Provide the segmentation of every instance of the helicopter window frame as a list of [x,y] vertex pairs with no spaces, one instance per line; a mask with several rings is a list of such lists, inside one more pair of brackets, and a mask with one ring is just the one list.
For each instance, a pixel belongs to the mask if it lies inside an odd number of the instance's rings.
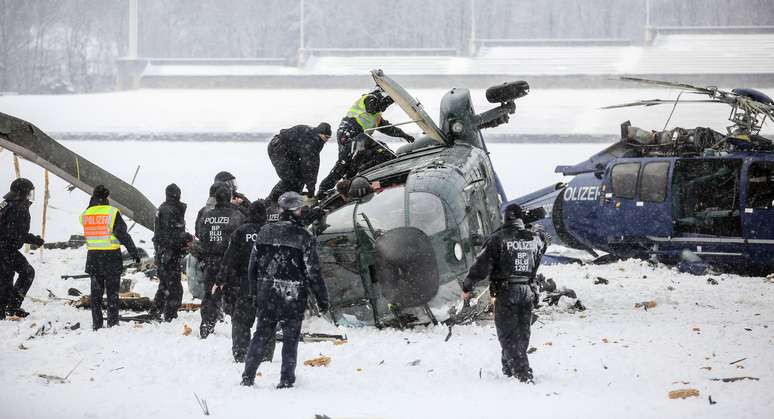
[[[652,161],[643,164],[638,184],[640,201],[654,203],[661,203],[665,202],[667,196],[669,180],[669,172],[671,165],[671,161]],[[654,173],[648,172],[652,165],[658,171]],[[663,171],[659,170],[663,167]]]
[[[745,208],[749,208],[755,210],[770,210],[774,209],[774,161],[754,161],[748,166],[747,187],[747,195]],[[761,178],[761,175],[756,174],[756,170],[761,171],[767,179],[761,182],[768,186],[760,187],[755,180]],[[765,192],[769,193],[768,197]]]
[[[624,162],[615,164],[611,169],[611,186],[614,197],[624,199],[636,199],[641,167],[642,165],[638,162]],[[625,170],[625,167],[636,167],[636,170],[626,173],[617,173],[617,170]],[[623,181],[627,182],[622,184]],[[631,178],[633,174],[633,180]]]

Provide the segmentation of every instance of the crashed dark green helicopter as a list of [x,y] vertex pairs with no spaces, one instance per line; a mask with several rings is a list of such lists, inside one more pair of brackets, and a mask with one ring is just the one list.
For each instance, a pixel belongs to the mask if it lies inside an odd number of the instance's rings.
[[440,127],[427,115],[421,104],[397,83],[379,70],[373,70],[372,76],[378,86],[389,95],[424,133],[417,141],[397,149],[392,159],[360,171],[359,175],[380,183],[382,189],[357,199],[349,199],[338,193],[320,202],[327,215],[314,224],[323,274],[331,296],[333,317],[338,323],[405,326],[405,322],[437,322],[451,305],[459,300],[460,284],[487,234],[501,226],[501,204],[507,201],[488,154],[481,130],[506,123],[515,111],[514,100],[527,94],[530,86],[524,81],[507,83],[489,88],[486,93],[487,101],[500,105],[479,115],[475,113],[468,88],[453,88],[441,100]]

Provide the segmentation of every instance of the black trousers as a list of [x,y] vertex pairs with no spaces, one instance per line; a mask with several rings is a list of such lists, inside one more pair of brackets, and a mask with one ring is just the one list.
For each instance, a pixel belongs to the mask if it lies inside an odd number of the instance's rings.
[[103,325],[102,305],[103,299],[103,293],[107,293],[107,326],[111,327],[118,324],[119,320],[119,299],[120,274],[113,274],[91,275],[91,290],[90,301],[91,307],[93,330],[99,330]]
[[204,256],[205,275],[204,279],[205,293],[202,301],[200,310],[202,319],[200,327],[200,335],[202,339],[206,338],[209,334],[213,332],[215,325],[221,315],[222,309],[222,293],[219,291],[213,294],[212,289],[217,279],[221,265],[222,256]]
[[295,371],[297,360],[297,351],[303,317],[303,313],[293,313],[287,316],[274,310],[259,310],[257,314],[257,323],[256,330],[250,343],[247,353],[243,378],[252,383],[255,379],[255,375],[262,361],[268,345],[275,340],[275,331],[280,320],[282,324],[283,339],[281,374],[281,380],[293,384],[295,380]]
[[527,373],[530,369],[527,353],[529,345],[532,311],[532,292],[528,285],[507,285],[498,291],[495,306],[495,323],[498,337],[502,350],[502,365],[504,375],[511,376]]
[[279,153],[270,153],[269,157],[280,180],[273,188],[267,199],[275,203],[281,195],[286,192],[292,191],[300,193],[304,186],[302,178],[302,171],[300,162],[293,155],[279,155]]
[[167,253],[162,251],[159,258],[158,274],[159,280],[159,285],[154,300],[154,310],[158,313],[164,315],[164,320],[168,322],[177,317],[177,313],[182,303],[183,289],[181,282],[181,271],[180,256],[173,253]]
[[[232,352],[236,362],[244,362],[246,357],[251,338],[251,329],[256,320],[256,307],[254,299],[251,295],[240,295],[237,299],[231,316],[232,324]],[[266,343],[262,361],[271,361],[274,353],[276,342],[273,335]]]
[[[0,318],[4,318],[6,310],[12,310],[19,309],[25,297],[33,282],[35,275],[35,271],[20,251],[16,251],[5,253],[0,253]],[[17,272],[18,276],[14,284],[14,277]]]

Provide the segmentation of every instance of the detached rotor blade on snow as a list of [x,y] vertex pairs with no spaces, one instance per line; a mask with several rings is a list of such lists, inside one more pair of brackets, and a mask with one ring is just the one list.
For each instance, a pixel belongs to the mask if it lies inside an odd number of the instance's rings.
[[110,203],[119,209],[123,215],[153,231],[156,208],[144,195],[131,185],[60,144],[29,122],[4,114],[0,112],[0,146],[46,169],[90,195],[97,185],[105,185],[110,191]]

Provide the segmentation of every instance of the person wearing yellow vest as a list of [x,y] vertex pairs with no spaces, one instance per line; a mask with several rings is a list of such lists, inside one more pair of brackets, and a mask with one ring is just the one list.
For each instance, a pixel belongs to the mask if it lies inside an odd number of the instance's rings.
[[332,189],[339,180],[348,175],[352,174],[351,166],[356,147],[356,138],[366,132],[370,135],[375,129],[388,136],[403,138],[408,142],[413,142],[414,138],[399,128],[390,126],[390,122],[383,118],[382,114],[389,106],[393,104],[394,100],[379,88],[358,98],[349,110],[347,114],[342,120],[337,131],[337,138],[339,149],[338,159],[334,167],[326,178],[320,183],[317,198],[321,200],[328,190]]
[[126,224],[122,218],[118,209],[110,205],[108,199],[110,192],[104,185],[98,185],[94,190],[88,208],[80,215],[80,220],[83,227],[88,251],[85,272],[91,276],[91,306],[93,330],[99,330],[103,324],[102,307],[103,293],[107,292],[107,326],[111,327],[118,324],[118,295],[121,275],[123,271],[123,264],[120,246],[123,245],[136,263],[140,263],[140,255],[131,237],[128,233]]

